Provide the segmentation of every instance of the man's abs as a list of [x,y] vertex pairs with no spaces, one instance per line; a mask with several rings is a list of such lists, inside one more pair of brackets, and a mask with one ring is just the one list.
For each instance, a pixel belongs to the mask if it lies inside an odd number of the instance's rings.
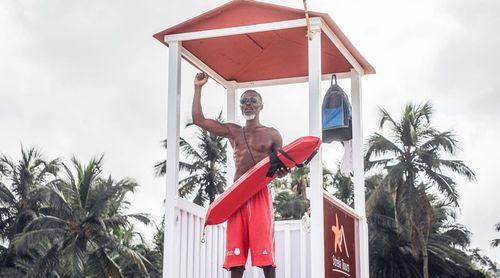
[[272,134],[273,130],[270,128],[264,127],[260,127],[250,132],[247,130],[245,131],[246,135],[246,143],[242,128],[240,133],[234,138],[234,156],[236,172],[235,175],[235,180],[237,179],[257,163],[269,155],[271,148],[273,145]]

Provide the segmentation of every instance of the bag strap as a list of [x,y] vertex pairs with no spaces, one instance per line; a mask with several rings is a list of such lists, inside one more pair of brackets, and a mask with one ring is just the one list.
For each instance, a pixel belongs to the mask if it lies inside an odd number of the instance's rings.
[[313,151],[309,157],[303,162],[305,163],[298,163],[287,153],[283,150],[281,149],[276,150],[278,151],[274,150],[270,153],[270,166],[266,174],[267,177],[273,177],[277,170],[281,169],[285,169],[287,168],[281,160],[277,157],[277,153],[279,152],[281,154],[286,158],[295,164],[296,167],[301,168],[310,163],[310,162],[317,153],[318,152],[317,150]]
[[255,166],[256,162],[253,155],[248,143],[247,137],[246,136],[245,127],[243,127],[243,133],[245,142],[248,150],[250,154],[254,164]]
[[317,150],[313,151],[309,157],[302,163],[298,163],[287,153],[281,149],[277,150],[286,158],[294,163],[296,167],[300,168],[305,166],[306,165],[310,163],[310,162],[314,157],[317,153],[318,152]]
[[331,87],[333,85],[333,81],[335,81],[335,85],[337,85],[337,77],[334,73],[331,78]]

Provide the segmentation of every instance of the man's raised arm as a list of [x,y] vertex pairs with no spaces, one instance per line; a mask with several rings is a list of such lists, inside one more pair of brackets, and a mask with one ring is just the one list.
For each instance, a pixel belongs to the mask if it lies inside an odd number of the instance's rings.
[[231,134],[228,124],[223,124],[211,119],[206,119],[203,114],[201,103],[201,93],[202,87],[208,80],[208,75],[204,72],[196,74],[194,82],[194,96],[192,106],[192,115],[193,123],[198,126],[214,134],[228,138]]

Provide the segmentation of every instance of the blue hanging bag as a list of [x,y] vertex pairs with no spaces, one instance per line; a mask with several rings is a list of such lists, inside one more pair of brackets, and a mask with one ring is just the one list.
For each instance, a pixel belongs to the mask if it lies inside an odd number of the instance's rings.
[[[328,90],[323,100],[322,107],[322,137],[323,142],[330,143],[334,141],[346,141],[352,139],[352,108],[347,95],[337,83],[336,75],[333,74],[330,88]],[[332,83],[334,79],[336,83]]]

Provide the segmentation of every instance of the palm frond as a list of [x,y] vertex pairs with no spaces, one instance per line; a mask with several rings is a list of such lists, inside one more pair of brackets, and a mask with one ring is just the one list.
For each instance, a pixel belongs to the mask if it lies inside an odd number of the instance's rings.
[[[165,175],[166,173],[166,160],[164,160],[157,163],[153,166],[154,170],[154,173],[156,177],[160,177]],[[192,164],[180,161],[179,164],[179,170],[182,171],[186,171],[190,173],[197,169]]]
[[380,117],[379,128],[383,128],[386,123],[388,122],[392,125],[392,129],[397,130],[395,131],[401,132],[401,128],[399,125],[390,115],[384,108],[379,107],[379,111],[381,115]]
[[16,206],[17,202],[16,198],[15,197],[7,186],[1,182],[0,183],[0,204],[4,205],[5,206]]
[[48,240],[53,242],[62,237],[66,234],[66,230],[58,228],[48,228],[48,229],[28,231],[18,235],[16,235],[12,243],[14,247],[17,252],[21,252],[26,250],[31,247],[44,240]]
[[120,191],[124,190],[124,187],[116,185],[113,185],[106,187],[106,189],[100,192],[92,202],[88,202],[87,205],[86,210],[92,215],[96,216],[96,217],[101,215],[101,213],[106,207],[111,199],[117,195]]
[[365,159],[368,160],[374,155],[376,156],[385,154],[390,153],[396,156],[402,155],[403,151],[395,144],[379,133],[375,133],[369,137],[367,142],[368,144],[368,149],[366,152]]
[[102,277],[119,278],[124,277],[120,268],[118,264],[107,254],[103,248],[99,248],[93,252],[89,254],[86,267],[88,271],[88,275],[95,277]]
[[459,195],[455,187],[456,183],[449,177],[442,174],[436,172],[430,169],[426,168],[425,173],[430,180],[437,185],[438,188],[440,192],[444,193],[445,197],[450,201],[456,205],[458,208],[459,206]]
[[491,241],[491,245],[492,247],[496,247],[500,246],[500,239],[494,239]]
[[144,213],[135,213],[133,214],[127,214],[126,217],[133,218],[137,220],[146,225],[148,225],[152,223],[152,218],[150,214]]
[[425,124],[429,124],[431,120],[434,110],[432,104],[429,102],[427,102],[422,105],[418,105],[417,107],[414,107],[414,120],[415,126],[421,126],[424,120],[426,121]]
[[63,230],[67,228],[67,223],[63,220],[56,217],[50,216],[40,216],[33,220],[24,228],[24,232],[39,230],[44,229],[58,229]]
[[[68,201],[70,207],[74,210],[82,209],[83,207],[81,203],[79,189],[76,179],[69,167],[64,163],[62,164],[66,177],[66,179],[57,184],[59,189]],[[79,162],[73,157],[73,164],[75,169],[79,172],[78,168]]]
[[146,268],[145,264],[146,264],[154,268],[154,266],[145,258],[139,253],[130,248],[120,244],[116,244],[118,245],[115,245],[115,250],[119,252],[122,255],[134,262],[138,267],[142,274],[149,278],[149,274]]
[[35,264],[29,267],[29,269],[27,273],[27,277],[40,277],[42,276],[47,277],[51,277],[47,274],[52,272],[56,268],[59,263],[60,256],[61,252],[60,249],[61,245],[55,241],[51,248],[45,252],[42,257],[35,261]]
[[469,167],[465,165],[463,161],[459,160],[450,160],[440,159],[438,160],[439,164],[452,171],[462,176],[464,176],[470,181],[477,181],[475,174]]
[[[92,186],[94,182],[99,176],[102,170],[101,167],[102,167],[103,155],[99,158],[92,158],[82,171],[79,171],[79,178],[78,183],[80,203],[85,207],[87,206],[87,199]],[[74,165],[77,166],[78,164]]]
[[129,222],[126,216],[120,215],[113,215],[115,216],[105,218],[103,219],[102,220],[106,228],[117,229],[121,227],[124,227],[129,224]]
[[455,135],[451,131],[441,132],[433,131],[436,132],[430,139],[420,145],[420,148],[424,150],[442,150],[453,155],[455,154],[458,142],[455,138]]
[[380,167],[384,168],[387,167],[388,164],[395,161],[393,158],[387,158],[387,159],[369,160],[365,159],[365,169],[368,170]]
[[203,182],[199,175],[194,175],[186,178],[180,181],[179,182],[179,187],[178,191],[180,197],[184,197],[188,195],[197,187],[203,188],[202,187]]
[[61,162],[59,158],[57,158],[47,162],[41,159],[39,160],[40,162],[43,166],[42,170],[35,176],[35,180],[44,180],[47,175],[50,175],[56,177],[61,168]]
[[67,217],[71,215],[72,211],[63,194],[58,188],[57,184],[61,183],[63,181],[57,180],[49,182],[47,185],[37,187],[29,193],[30,199],[40,202],[54,209],[59,214],[57,215],[62,215]]

